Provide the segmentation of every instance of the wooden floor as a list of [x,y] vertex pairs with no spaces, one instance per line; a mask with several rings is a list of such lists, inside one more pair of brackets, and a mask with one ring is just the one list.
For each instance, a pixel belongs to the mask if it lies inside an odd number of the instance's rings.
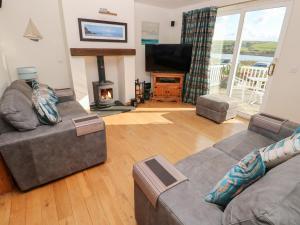
[[132,167],[135,162],[157,154],[161,154],[174,163],[211,145],[224,138],[247,128],[247,121],[240,119],[235,119],[219,125],[195,115],[195,109],[189,105],[170,103],[146,103],[133,112],[108,117],[104,118],[107,125],[108,160],[105,164],[85,171],[45,186],[27,193],[14,192],[0,197],[0,225],[14,225],[18,224],[35,225],[41,224],[46,225],[103,225],[107,224],[116,225],[132,225],[136,224],[134,217]]

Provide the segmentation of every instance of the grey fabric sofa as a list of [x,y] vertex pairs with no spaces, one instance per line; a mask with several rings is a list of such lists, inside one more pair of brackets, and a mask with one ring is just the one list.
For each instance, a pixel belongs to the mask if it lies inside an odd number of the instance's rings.
[[87,112],[81,107],[79,103],[69,98],[64,97],[57,107],[62,118],[62,122],[54,126],[41,125],[32,131],[20,132],[11,127],[0,117],[0,152],[15,182],[21,191],[26,191],[39,186],[88,168],[105,162],[107,157],[105,128],[101,131],[83,136],[77,137],[75,128],[71,119],[87,115]]
[[[223,209],[213,204],[205,203],[204,198],[209,192],[233,165],[254,149],[267,146],[291,135],[298,126],[300,125],[289,121],[284,121],[278,133],[270,132],[266,123],[258,126],[253,123],[255,116],[250,120],[249,129],[239,133],[220,142],[209,148],[202,151],[183,160],[176,164],[176,168],[189,178],[189,181],[184,182],[162,194],[159,198],[157,208],[154,208],[147,199],[136,183],[134,187],[135,215],[138,225],[223,225],[228,223],[222,223],[223,215],[226,215]],[[268,177],[258,182],[258,187],[269,181]],[[245,222],[244,224],[273,224],[267,222],[255,223]],[[293,163],[299,168],[294,168],[295,172],[300,170],[300,164]],[[277,167],[272,173],[276,173],[276,170],[282,169]],[[298,182],[296,178],[290,182]],[[240,200],[242,205],[246,201]],[[300,161],[300,156],[297,157],[299,163]],[[229,223],[232,224],[241,224],[243,223]],[[262,116],[270,117],[267,114]],[[294,176],[298,176],[294,172]],[[255,190],[255,186],[251,189]],[[278,179],[276,181],[278,185]]]

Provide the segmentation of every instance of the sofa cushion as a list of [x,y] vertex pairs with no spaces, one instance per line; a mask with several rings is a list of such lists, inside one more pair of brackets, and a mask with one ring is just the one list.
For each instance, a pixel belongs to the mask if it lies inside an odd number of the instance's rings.
[[38,91],[39,95],[44,98],[48,101],[55,105],[58,103],[58,98],[54,90],[54,89],[49,86],[45,84],[42,84],[35,80],[32,81],[33,91]]
[[58,102],[58,98],[54,90],[55,89],[53,89],[49,86],[44,84],[40,84],[39,87],[40,94],[45,98],[46,98],[54,104],[56,105]]
[[145,196],[137,186],[135,188],[135,204],[136,216],[138,224],[147,224],[152,225],[156,224],[173,225],[220,225],[221,223],[223,211],[216,205],[205,202],[204,198],[211,189],[223,176],[237,161],[215,148],[210,148],[187,158],[176,164],[176,168],[180,170],[189,180],[178,185],[164,193],[159,198],[156,210],[154,209]]
[[226,153],[237,160],[240,160],[249,153],[255,149],[259,149],[270,145],[274,143],[275,141],[271,139],[259,134],[252,131],[247,130],[241,132],[226,139],[214,145],[215,148],[217,148]]
[[300,178],[299,174],[300,168],[300,156],[297,156],[271,170],[262,178],[257,182],[251,186],[233,200],[226,208],[223,217],[223,225],[229,225],[237,224],[242,225],[277,225],[299,224],[300,218]]
[[265,148],[260,149],[261,154],[264,162],[267,168],[271,169],[295,156],[296,155],[300,154],[300,133],[295,133],[295,134],[290,137],[289,137],[269,146]]
[[14,127],[20,131],[26,131],[35,129],[40,124],[36,114],[33,109],[31,101],[21,92],[19,90],[10,88],[5,91],[1,100],[0,107],[0,112],[4,119]]
[[238,164],[234,165],[205,198],[206,201],[212,203],[225,207],[230,201],[238,195],[245,189],[253,183],[260,179],[266,173],[266,168],[260,153],[257,149],[243,158]]
[[16,89],[23,93],[31,102],[32,94],[33,90],[32,89],[24,80],[15,80],[17,81],[13,81],[9,88],[14,89]]
[[49,96],[44,96],[42,92],[38,88],[34,89],[33,94],[32,101],[36,112],[40,122],[45,125],[54,125],[61,122],[62,120],[59,113],[57,108],[52,100],[50,100]]

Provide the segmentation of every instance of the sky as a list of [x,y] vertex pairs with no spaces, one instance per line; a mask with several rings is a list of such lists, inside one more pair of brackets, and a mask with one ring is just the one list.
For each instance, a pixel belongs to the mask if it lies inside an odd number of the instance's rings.
[[[242,40],[245,41],[273,41],[277,42],[279,38],[286,10],[285,7],[269,9],[247,12],[246,14]],[[223,16],[217,17],[216,25],[215,30],[214,36],[214,40],[235,40],[236,38],[238,27],[240,15],[238,13],[233,15]]]

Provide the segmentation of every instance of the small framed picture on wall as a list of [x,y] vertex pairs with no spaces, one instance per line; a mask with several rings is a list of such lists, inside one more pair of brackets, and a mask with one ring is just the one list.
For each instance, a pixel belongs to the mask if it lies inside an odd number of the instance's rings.
[[106,21],[95,20],[89,19],[85,19],[79,18],[78,21],[79,25],[80,39],[82,41],[105,42],[127,42],[127,23],[123,23]]

